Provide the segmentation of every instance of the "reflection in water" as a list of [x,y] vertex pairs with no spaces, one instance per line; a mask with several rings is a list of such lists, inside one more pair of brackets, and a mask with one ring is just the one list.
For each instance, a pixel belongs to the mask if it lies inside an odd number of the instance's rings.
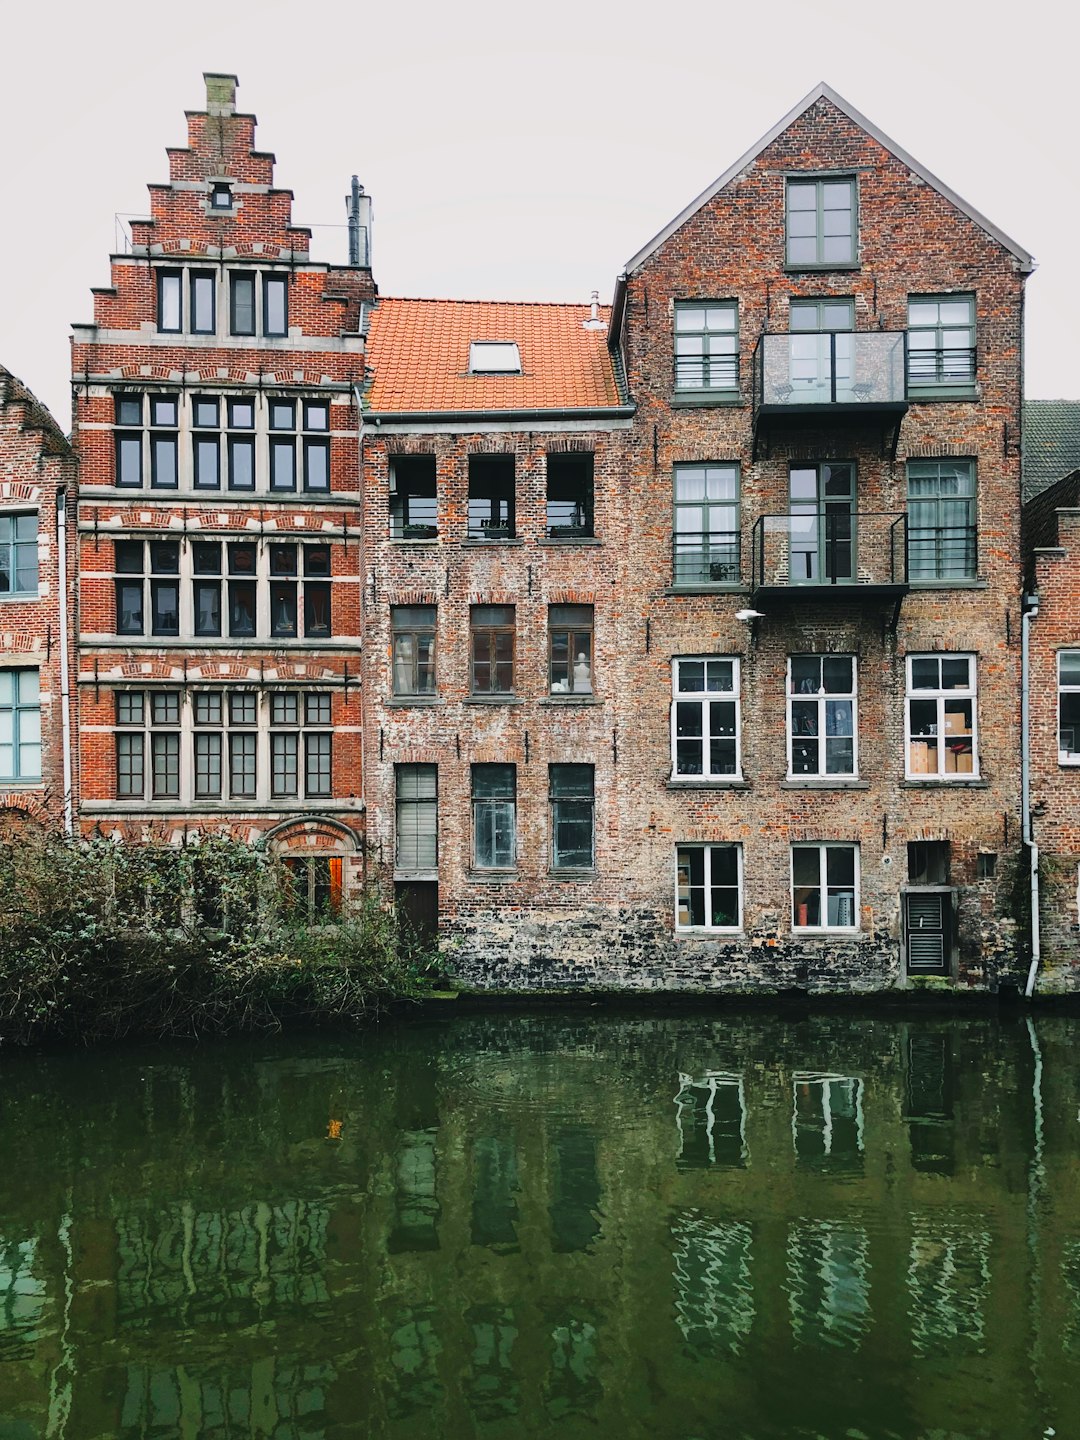
[[1079,1020],[1049,1017],[904,1020],[782,1011],[741,1015],[470,1015],[387,1024],[360,1038],[4,1058],[5,1164],[0,1169],[0,1437],[279,1440],[648,1436],[650,1440],[807,1440],[858,1435],[880,1440],[1080,1435]]

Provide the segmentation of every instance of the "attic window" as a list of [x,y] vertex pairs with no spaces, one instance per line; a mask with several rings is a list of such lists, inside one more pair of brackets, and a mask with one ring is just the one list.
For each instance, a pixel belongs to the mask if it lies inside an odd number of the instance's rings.
[[210,205],[213,210],[228,210],[232,208],[232,197],[231,186],[227,183],[212,183],[210,195]]
[[495,374],[521,374],[521,363],[518,345],[514,342],[490,341],[475,341],[470,344],[469,373],[474,374],[486,375]]

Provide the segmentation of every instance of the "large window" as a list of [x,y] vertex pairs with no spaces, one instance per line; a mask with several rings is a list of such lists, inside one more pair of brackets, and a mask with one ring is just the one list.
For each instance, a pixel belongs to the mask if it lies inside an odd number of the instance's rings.
[[854,656],[836,655],[790,657],[788,667],[788,707],[789,777],[853,776],[857,773],[856,664]]
[[738,582],[740,575],[739,494],[739,468],[736,464],[677,464],[674,473],[674,584],[679,585],[703,585]]
[[680,930],[696,929],[733,931],[741,928],[742,918],[741,884],[742,880],[741,846],[735,844],[682,845],[677,849],[676,928]]
[[512,764],[488,763],[472,765],[472,785],[474,864],[477,869],[512,869],[516,862],[516,766]]
[[851,582],[855,576],[856,515],[855,510],[855,465],[847,462],[823,462],[809,465],[791,465],[789,473],[790,514],[790,580],[792,584],[811,584]]
[[180,543],[175,541],[155,541],[128,540],[115,542],[116,634],[123,635],[179,636],[180,631]]
[[436,538],[438,533],[436,464],[435,455],[393,457],[390,462],[390,537],[399,540],[428,540]]
[[468,535],[469,540],[504,540],[515,536],[515,463],[513,455],[491,456],[475,456],[469,456]]
[[[231,270],[226,277],[217,269],[156,269],[157,291],[157,329],[163,333],[217,334],[220,311],[228,315],[229,334],[240,336],[285,337],[288,332],[288,274],[262,270]],[[224,195],[230,203],[232,194],[226,189]]]
[[298,796],[302,792],[305,798],[325,798],[332,794],[332,763],[331,698],[329,693],[285,691],[272,693],[270,699],[271,792],[274,797]]
[[41,780],[41,724],[39,671],[35,669],[0,670],[0,781],[35,782]]
[[148,781],[150,799],[179,799],[181,794],[181,693],[177,690],[121,691],[116,694],[116,747],[117,797],[123,799],[146,798]]
[[739,660],[734,658],[710,657],[678,657],[673,662],[672,739],[673,779],[737,777],[740,773],[739,718]]
[[944,296],[910,296],[908,304],[908,385],[915,398],[959,396],[972,396],[975,390],[976,358],[975,295],[948,295]]
[[289,911],[295,919],[311,924],[330,923],[340,915],[343,901],[343,856],[285,857],[283,863],[288,881],[286,904]]
[[511,605],[473,605],[470,611],[471,693],[477,696],[498,696],[513,694],[514,685],[515,607]]
[[858,845],[843,843],[808,843],[791,845],[792,902],[792,926],[797,929],[856,930],[858,923]]
[[594,456],[589,453],[561,453],[547,455],[546,522],[548,538],[570,540],[592,537],[594,532]]
[[196,798],[220,798],[224,793],[233,799],[255,799],[258,787],[258,764],[257,697],[254,692],[243,691],[226,694],[220,691],[198,691],[192,696],[194,764],[194,793]]
[[566,694],[593,695],[593,639],[594,607],[590,605],[551,605],[548,614],[549,654],[549,690],[552,695]]
[[1058,707],[1059,763],[1072,765],[1080,764],[1080,650],[1063,650],[1058,653]]
[[977,775],[975,657],[959,655],[912,655],[907,658],[906,742],[907,774],[910,778],[967,779]]
[[739,384],[739,354],[738,307],[736,301],[714,302],[676,301],[675,306],[675,387],[677,391],[738,393]]
[[38,590],[38,518],[36,513],[0,515],[0,597],[35,596]]
[[549,790],[552,832],[552,870],[591,869],[594,863],[594,766],[581,764],[551,764],[549,768]]
[[856,183],[854,177],[822,177],[818,178],[789,178],[786,187],[786,262],[789,268],[824,268],[853,265],[857,260]]
[[436,606],[391,606],[392,653],[392,692],[395,697],[432,697],[436,689]]
[[437,766],[429,764],[401,764],[396,767],[396,837],[395,860],[397,870],[415,873],[435,870],[438,863],[437,831],[438,821]]
[[977,571],[977,539],[975,501],[975,462],[970,459],[908,460],[908,542],[909,576],[912,581],[942,581],[975,579]]
[[296,492],[300,483],[307,492],[325,492],[329,490],[329,407],[326,402],[274,399],[269,404],[269,482],[271,491]]

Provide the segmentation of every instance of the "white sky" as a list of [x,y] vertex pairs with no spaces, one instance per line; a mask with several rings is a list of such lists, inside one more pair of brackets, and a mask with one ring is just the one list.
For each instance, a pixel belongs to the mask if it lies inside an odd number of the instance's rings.
[[257,146],[277,154],[277,183],[295,190],[294,219],[313,227],[315,256],[345,261],[344,198],[354,170],[374,200],[374,273],[382,294],[587,301],[592,287],[609,301],[616,274],[632,255],[822,79],[1033,255],[1040,266],[1028,282],[1027,393],[1033,397],[1080,397],[1080,290],[1075,273],[1080,218],[1074,62],[1079,35],[1073,7],[1044,0],[1006,5],[997,0],[779,0],[749,5],[700,0],[645,5],[608,0],[546,0],[535,8],[493,0],[381,4],[231,0],[181,6],[40,0],[5,14],[0,64],[0,153],[6,220],[0,228],[0,362],[22,378],[69,428],[68,326],[91,318],[90,286],[109,283],[107,254],[116,247],[115,213],[148,214],[147,182],[167,179],[165,146],[185,143],[184,110],[204,108],[203,70],[237,73],[239,109],[258,115]]

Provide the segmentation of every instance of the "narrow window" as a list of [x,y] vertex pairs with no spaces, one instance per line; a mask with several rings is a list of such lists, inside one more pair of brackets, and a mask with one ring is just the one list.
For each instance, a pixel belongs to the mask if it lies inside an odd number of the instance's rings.
[[856,514],[855,509],[855,465],[849,462],[825,462],[809,465],[792,465],[789,472],[790,517],[789,566],[790,584],[825,584],[852,583],[855,579]]
[[146,710],[144,693],[139,691],[120,691],[115,693],[116,733],[117,798],[143,798],[145,793],[145,739],[144,730]]
[[276,637],[296,638],[298,633],[297,590],[297,548],[295,544],[283,545],[271,545],[269,549],[271,634]]
[[192,441],[194,486],[199,489],[220,489],[220,444],[219,419],[220,401],[213,397],[195,397],[192,402],[192,416],[193,430]]
[[594,459],[592,454],[548,454],[547,461],[546,521],[548,537],[552,539],[571,540],[592,537],[594,533]]
[[150,561],[151,633],[155,635],[178,635],[180,631],[179,596],[179,542],[151,541],[150,546]]
[[392,457],[390,464],[390,533],[394,540],[426,540],[435,538],[438,532],[437,521],[436,461],[434,455]]
[[436,683],[435,657],[436,649],[436,606],[393,606],[391,610],[392,652],[392,690],[394,695],[402,697],[434,696]]
[[0,596],[35,596],[38,591],[38,518],[36,513],[0,516]]
[[512,869],[516,862],[516,766],[512,764],[473,764],[472,771],[473,829],[474,833],[474,864],[477,869]]
[[114,433],[115,467],[115,482],[118,487],[139,488],[143,483],[143,401],[141,395],[129,393],[117,393],[114,398],[116,427],[141,427],[136,429],[116,429]]
[[740,577],[739,466],[732,464],[676,465],[674,473],[674,507],[673,578],[676,585],[694,586],[737,583]]
[[182,271],[157,270],[158,294],[158,331],[178,334],[183,328],[182,293]]
[[41,780],[41,724],[39,671],[35,669],[0,670],[0,781],[35,782]]
[[856,224],[856,183],[854,177],[788,178],[786,190],[786,262],[791,269],[853,265],[857,259]]
[[515,537],[515,464],[513,456],[469,456],[468,539],[501,540]]
[[331,760],[332,738],[331,733],[306,733],[305,738],[305,795],[309,798],[331,796]]
[[221,578],[202,578],[207,576],[221,577],[221,547],[219,542],[194,542],[192,548],[194,629],[196,635],[217,636],[221,635]]
[[151,487],[163,489],[176,489],[178,482],[178,398],[174,395],[152,395],[150,399],[150,437]]
[[736,301],[718,302],[678,301],[675,305],[675,387],[677,391],[718,392],[737,393],[739,384],[739,356],[738,309]]
[[825,929],[856,930],[858,921],[858,845],[837,843],[794,844],[791,848],[792,882],[792,925],[797,929]]
[[975,661],[973,656],[939,655],[915,655],[907,657],[906,742],[908,778],[967,779],[978,775],[975,724]]
[[908,460],[908,544],[909,578],[913,581],[945,581],[975,579],[977,572],[977,537],[975,503],[975,462],[971,460]]
[[266,337],[283,337],[288,333],[288,282],[286,276],[266,275],[263,278],[263,332]]
[[789,776],[852,776],[857,773],[856,754],[856,670],[854,657],[841,655],[815,656],[791,656],[788,663],[788,698]]
[[515,606],[473,605],[470,610],[471,688],[473,695],[491,695],[513,694],[514,687]]
[[1063,765],[1080,765],[1080,650],[1063,650],[1058,653],[1058,711],[1059,763]]
[[232,335],[243,336],[253,336],[256,332],[256,279],[254,275],[232,272],[230,276],[230,327]]
[[718,657],[677,657],[673,663],[672,740],[672,779],[736,777],[740,774],[739,695],[740,673],[738,660]]
[[229,781],[230,795],[234,798],[255,798],[257,791],[257,755],[258,735],[256,730],[258,710],[256,693],[247,691],[238,691],[230,694],[228,705],[229,727]]
[[274,798],[297,795],[299,782],[299,711],[297,694],[290,692],[279,692],[270,696],[271,750],[271,792]]
[[275,400],[270,403],[270,490],[287,491],[296,491],[296,435],[282,433],[295,431],[296,417],[296,402]]
[[549,690],[551,694],[591,695],[593,691],[593,636],[594,608],[590,605],[551,605],[549,609],[548,629],[549,637]]
[[549,795],[551,811],[552,870],[591,869],[594,863],[594,766],[581,764],[554,764],[549,766]]
[[180,697],[178,692],[164,691],[151,694],[151,798],[178,799],[180,794]]
[[908,303],[908,385],[913,398],[927,398],[935,395],[963,397],[974,395],[976,372],[976,332],[975,295],[910,296]]
[[197,334],[214,334],[216,327],[215,302],[216,279],[213,272],[190,271],[190,304],[191,332]]
[[231,543],[228,547],[230,579],[228,583],[229,605],[229,635],[240,638],[255,637],[257,622],[256,546]]
[[327,492],[330,488],[330,440],[305,437],[303,443],[304,487],[307,492]]
[[223,708],[221,692],[196,692],[193,697],[194,749],[195,798],[219,798],[222,793],[223,738],[222,734]]
[[739,930],[742,922],[741,885],[741,847],[736,844],[679,846],[677,850],[676,929]]
[[438,824],[437,766],[429,764],[401,764],[396,767],[396,832],[395,862],[397,870],[421,872],[435,870],[438,863]]
[[140,635],[144,633],[144,546],[142,541],[115,541],[114,546],[114,566],[117,576],[115,583],[116,609],[116,634],[121,635]]

